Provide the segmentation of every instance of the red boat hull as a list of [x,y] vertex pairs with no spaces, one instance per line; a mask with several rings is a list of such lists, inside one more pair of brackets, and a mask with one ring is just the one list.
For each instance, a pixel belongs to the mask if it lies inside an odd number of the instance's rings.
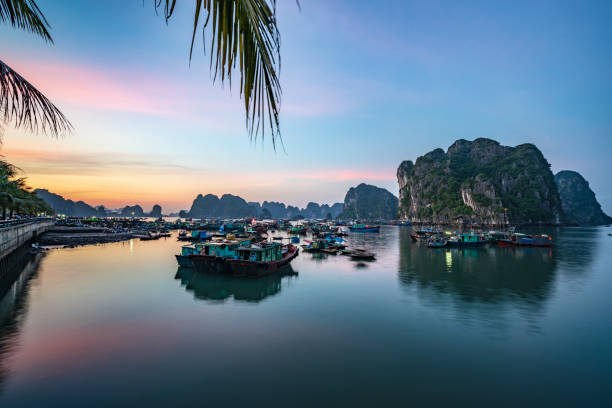
[[276,261],[266,262],[230,259],[227,260],[231,273],[236,276],[257,277],[268,275],[276,272],[283,266],[287,265],[298,255],[299,251],[297,247],[290,245],[288,251],[284,254],[282,258]]

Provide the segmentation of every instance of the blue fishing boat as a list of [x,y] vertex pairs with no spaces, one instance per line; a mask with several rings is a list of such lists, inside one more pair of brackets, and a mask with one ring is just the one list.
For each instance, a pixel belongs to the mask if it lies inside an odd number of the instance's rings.
[[380,226],[373,226],[362,224],[354,224],[349,227],[350,231],[355,232],[380,232]]
[[427,245],[428,248],[442,248],[446,247],[448,242],[444,237],[439,236],[437,237],[433,237],[428,240]]
[[488,242],[482,234],[472,233],[460,233],[462,234],[452,236],[448,240],[446,245],[450,247],[476,247],[483,246]]
[[251,244],[251,238],[244,239],[221,239],[199,244],[196,247],[196,253],[188,256],[195,270],[201,273],[231,273],[227,259],[237,257],[237,249],[247,246]]

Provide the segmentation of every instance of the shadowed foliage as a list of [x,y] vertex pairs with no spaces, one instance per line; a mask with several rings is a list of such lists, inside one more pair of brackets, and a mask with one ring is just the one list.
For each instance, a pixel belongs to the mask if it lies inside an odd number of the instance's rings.
[[[246,115],[246,126],[251,138],[256,139],[260,133],[263,140],[268,127],[275,148],[277,141],[282,143],[279,128],[279,118],[281,89],[278,77],[280,66],[280,37],[276,22],[276,0],[195,0],[195,7],[190,56],[191,60],[196,33],[201,25],[204,47],[206,47],[206,29],[211,28],[209,46],[211,71],[214,67],[214,80],[220,79],[222,83],[227,79],[231,88],[232,74],[237,65],[240,72],[240,93],[244,99]],[[174,13],[177,0],[155,0],[156,10],[162,10],[167,23]]]
[[[0,119],[3,123],[34,132],[46,133],[56,136],[65,132],[69,132],[72,128],[71,124],[56,106],[31,84],[0,59]],[[14,27],[26,30],[40,36],[47,41],[53,43],[52,39],[48,31],[49,25],[39,8],[33,0],[0,0],[0,22],[11,24]]]
[[43,213],[52,214],[55,212],[25,184],[25,178],[17,177],[20,171],[17,167],[1,159],[0,160],[0,209],[2,212],[2,218],[6,218],[9,212],[11,217],[14,213],[29,214],[36,214]]

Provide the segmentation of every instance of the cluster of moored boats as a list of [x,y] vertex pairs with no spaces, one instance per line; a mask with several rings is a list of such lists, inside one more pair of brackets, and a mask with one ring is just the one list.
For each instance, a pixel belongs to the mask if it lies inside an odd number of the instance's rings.
[[504,231],[499,231],[477,232],[473,231],[465,232],[455,232],[443,231],[432,228],[421,228],[409,234],[413,241],[420,241],[425,242],[428,248],[463,247],[478,247],[490,244],[509,247],[513,246],[522,247],[551,247],[553,244],[552,238],[548,235],[527,234],[514,232],[514,230]]
[[[178,236],[178,240],[192,243],[181,248],[181,253],[175,256],[180,266],[192,268],[198,272],[253,277],[263,276],[274,272],[279,268],[290,263],[299,253],[300,236],[310,233],[311,239],[302,239],[301,249],[305,252],[348,256],[355,260],[375,260],[375,254],[363,248],[348,248],[343,237],[348,235],[344,226],[325,222],[296,224],[280,222],[265,222],[207,224],[181,231]],[[362,224],[349,225],[350,232],[379,232],[381,227]],[[269,234],[277,232],[286,232],[286,236]],[[285,239],[289,242],[284,244]]]
[[304,240],[304,244],[301,245],[304,252],[317,253],[324,253],[330,255],[339,255],[337,254],[348,256],[355,260],[375,260],[375,255],[374,253],[362,248],[349,249],[345,243],[346,242],[339,234],[327,234],[312,240]]
[[281,267],[290,263],[299,253],[298,248],[292,244],[285,245],[275,242],[269,242],[256,236],[246,235],[235,235],[229,234],[223,237],[213,237],[206,241],[202,241],[183,246],[180,255],[175,255],[179,266],[190,267],[201,273],[228,274],[237,276],[254,277],[264,276],[277,271]]

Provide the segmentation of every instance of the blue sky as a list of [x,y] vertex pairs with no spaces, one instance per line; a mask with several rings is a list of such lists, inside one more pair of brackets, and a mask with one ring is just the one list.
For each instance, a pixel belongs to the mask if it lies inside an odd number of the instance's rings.
[[99,2],[38,0],[50,23],[55,44],[50,46],[31,34],[1,26],[2,60],[20,72],[59,105],[75,126],[75,133],[57,140],[7,129],[1,153],[24,169],[32,185],[95,204],[114,206],[139,203],[146,207],[158,202],[171,211],[188,207],[197,193],[234,193],[252,201],[276,200],[303,207],[309,201],[329,203],[342,201],[348,188],[362,182],[382,186],[397,194],[396,169],[402,160],[415,158],[437,147],[447,148],[455,139],[489,137],[511,146],[527,142],[535,143],[551,163],[554,172],[565,169],[577,170],[587,178],[607,213],[612,213],[611,161],[612,141],[612,46],[612,2],[493,2],[325,1],[301,0],[301,12],[292,0],[279,0],[278,17],[282,40],[282,88],[281,130],[287,153],[273,150],[270,141],[250,142],[245,131],[243,105],[237,89],[212,84],[207,60],[198,41],[190,67],[188,57],[193,13],[191,1],[181,1],[176,15],[167,26],[148,1],[132,0]]

